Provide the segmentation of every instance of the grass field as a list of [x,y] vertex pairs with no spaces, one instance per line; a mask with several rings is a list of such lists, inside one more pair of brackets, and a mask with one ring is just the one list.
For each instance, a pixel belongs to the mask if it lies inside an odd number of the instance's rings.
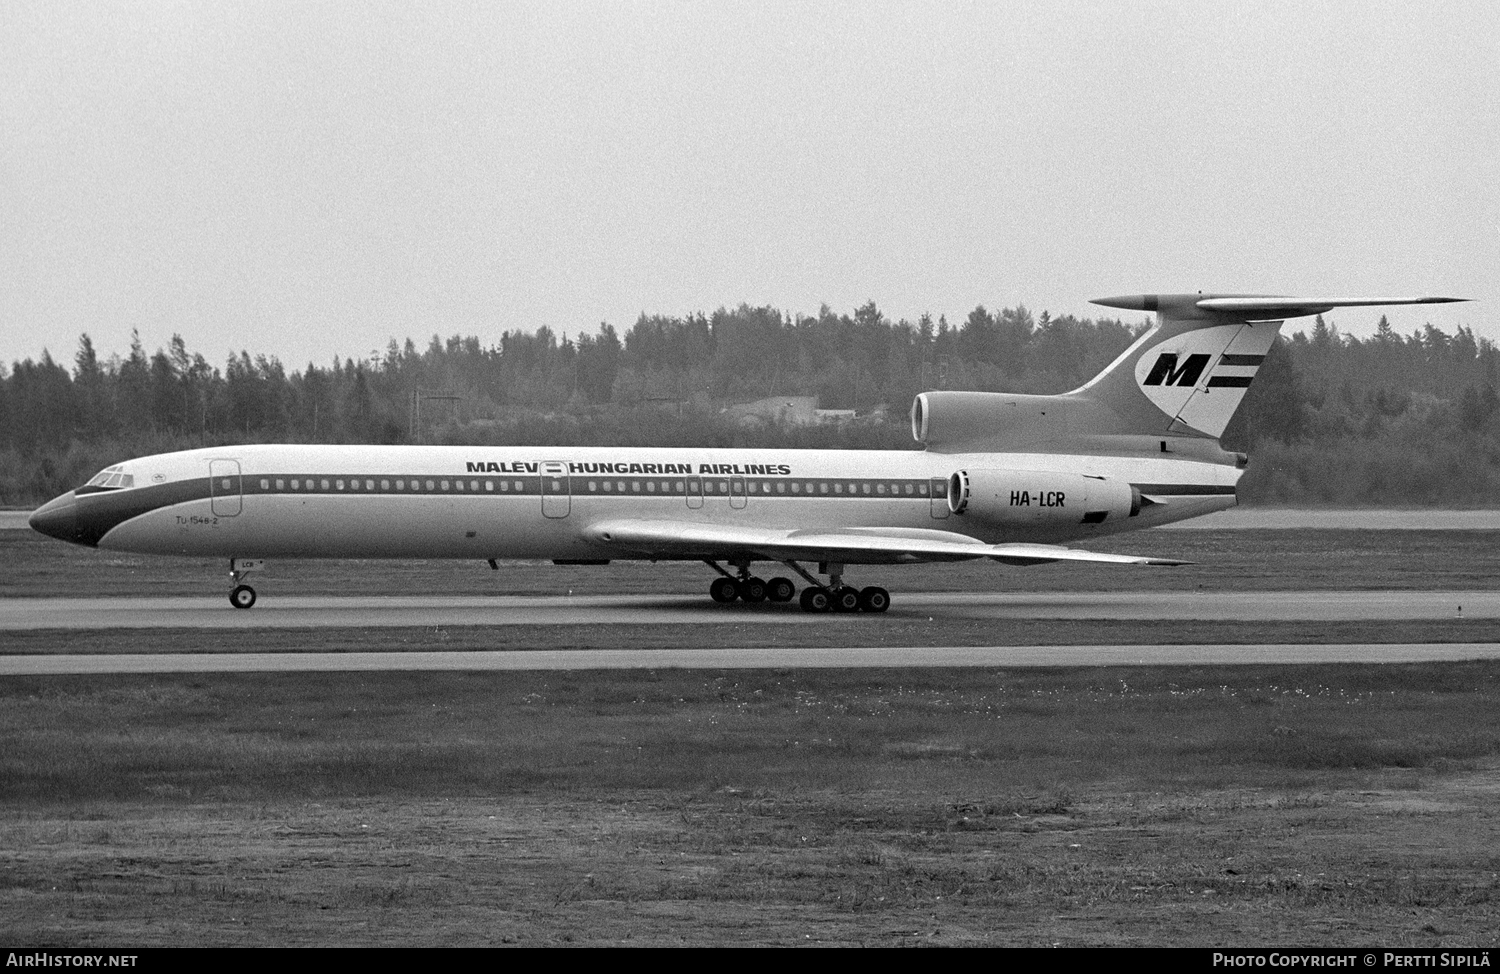
[[[1438,665],[940,670],[651,671],[6,678],[0,689],[0,942],[7,945],[290,944],[1177,944],[1500,945],[1500,663]],[[1489,532],[1181,532],[1121,540],[1120,550],[1185,554],[1204,564],[1170,572],[1108,572],[1117,586],[1308,588],[1492,587],[1497,565]],[[543,591],[564,583],[583,591],[699,591],[707,573],[687,566],[629,566],[623,571],[521,566],[496,573],[456,565],[275,565],[261,591]],[[222,566],[110,556],[0,535],[0,596],[55,594],[68,585],[124,594],[222,590]],[[342,634],[350,649],[421,648],[441,640],[514,648],[610,638],[587,627],[518,627],[519,632],[372,630]],[[1093,575],[961,565],[959,571],[891,570],[878,581],[907,588],[1093,585]],[[100,634],[0,633],[8,648],[83,649]],[[112,633],[109,647],[204,643],[202,633]],[[315,635],[296,630],[256,635],[286,652],[308,647]],[[635,645],[670,645],[682,632],[631,633]],[[851,631],[870,645],[872,626]]]

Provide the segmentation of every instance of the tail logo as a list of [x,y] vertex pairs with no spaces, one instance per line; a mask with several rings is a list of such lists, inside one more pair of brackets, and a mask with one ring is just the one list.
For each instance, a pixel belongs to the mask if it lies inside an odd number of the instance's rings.
[[1142,394],[1170,419],[1171,431],[1189,431],[1219,437],[1250,386],[1276,336],[1279,321],[1254,324],[1236,323],[1198,328],[1171,337],[1142,353],[1135,364],[1135,379]]
[[1144,386],[1159,386],[1164,383],[1170,386],[1195,386],[1211,357],[1207,354],[1191,354],[1179,367],[1177,354],[1173,352],[1163,352],[1158,358],[1143,381]]

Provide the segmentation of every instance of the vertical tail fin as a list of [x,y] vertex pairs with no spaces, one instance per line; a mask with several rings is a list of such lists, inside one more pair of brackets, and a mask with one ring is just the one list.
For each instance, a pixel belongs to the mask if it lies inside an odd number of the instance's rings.
[[1241,404],[1286,318],[1311,315],[1346,306],[1441,303],[1460,300],[1451,298],[1369,298],[1323,300],[1198,294],[1120,296],[1094,301],[1104,306],[1157,313],[1158,321],[1088,384],[1063,395],[1022,395],[951,391],[923,392],[914,399],[912,417],[913,436],[930,449],[945,452],[1010,451],[1129,453],[1167,451],[1190,450],[1215,462],[1228,462],[1216,442]]
[[1158,322],[1093,380],[1068,395],[1073,400],[1107,407],[1120,424],[1113,432],[1219,437],[1240,405],[1286,318],[1317,314],[1342,306],[1440,303],[1463,299],[1441,298],[1370,298],[1315,300],[1267,296],[1196,294],[1125,296],[1097,299],[1093,304],[1158,313]]

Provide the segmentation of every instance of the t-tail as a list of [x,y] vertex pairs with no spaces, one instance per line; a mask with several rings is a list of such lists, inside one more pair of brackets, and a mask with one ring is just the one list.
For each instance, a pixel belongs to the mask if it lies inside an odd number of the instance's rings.
[[930,392],[919,395],[912,408],[913,434],[931,449],[946,452],[993,451],[1135,453],[1190,453],[1208,459],[1224,456],[1216,443],[1245,397],[1285,319],[1323,313],[1338,307],[1446,303],[1465,299],[1437,297],[1323,299],[1195,293],[1130,295],[1097,299],[1094,303],[1113,308],[1157,313],[1157,322],[1089,383],[1067,394],[1044,396],[964,392]]

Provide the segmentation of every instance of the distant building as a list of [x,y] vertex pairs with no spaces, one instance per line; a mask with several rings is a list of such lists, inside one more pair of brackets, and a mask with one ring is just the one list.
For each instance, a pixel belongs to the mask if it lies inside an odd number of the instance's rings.
[[739,404],[727,407],[723,412],[742,424],[770,424],[790,426],[811,425],[825,421],[819,418],[818,399],[814,396],[782,396],[768,398],[749,403]]

